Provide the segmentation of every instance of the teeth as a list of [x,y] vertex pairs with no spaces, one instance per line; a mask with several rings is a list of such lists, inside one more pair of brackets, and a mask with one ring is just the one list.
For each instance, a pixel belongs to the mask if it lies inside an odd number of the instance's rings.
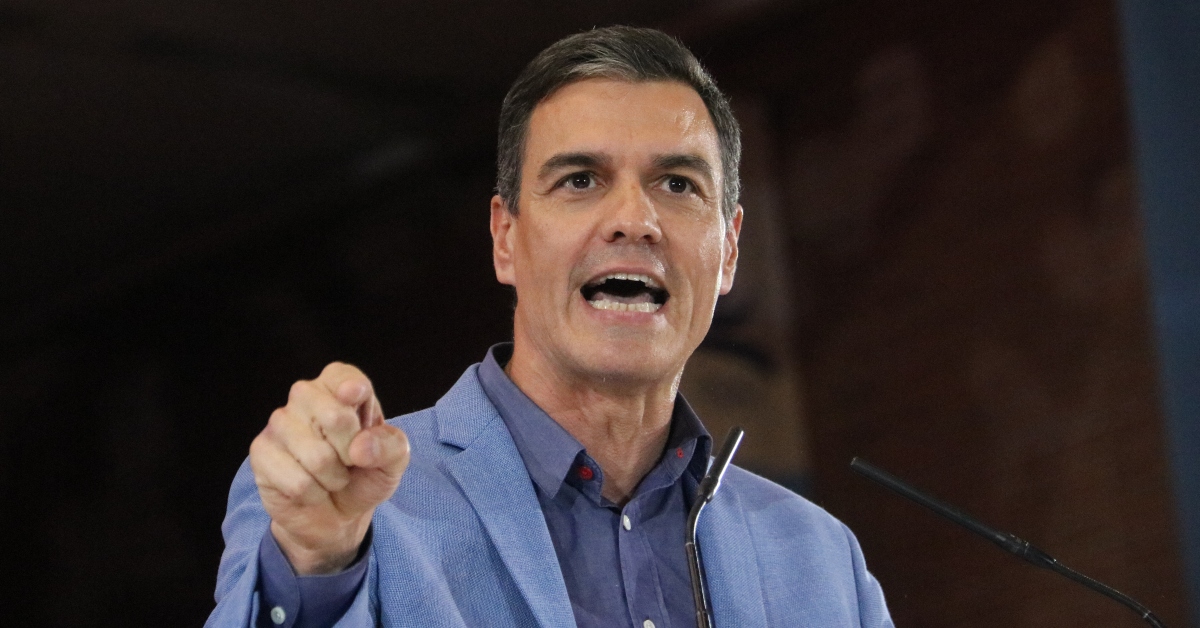
[[600,299],[589,301],[589,304],[593,307],[601,310],[620,311],[628,311],[648,313],[652,313],[661,308],[661,304],[649,302],[647,303],[622,303]]
[[619,273],[612,273],[596,280],[592,285],[595,285],[611,279],[638,281],[643,283],[650,288],[659,288],[658,284],[649,276],[640,274],[617,272]]

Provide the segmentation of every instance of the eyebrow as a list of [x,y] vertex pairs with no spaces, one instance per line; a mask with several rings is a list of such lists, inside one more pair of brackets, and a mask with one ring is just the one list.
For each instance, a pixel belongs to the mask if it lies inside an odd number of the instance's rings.
[[[587,152],[569,152],[556,154],[545,161],[539,170],[538,178],[542,179],[550,176],[558,170],[569,168],[602,169],[612,166],[612,158],[601,153]],[[714,175],[712,166],[707,160],[697,155],[681,153],[672,153],[654,157],[653,166],[659,170],[690,170],[702,176],[710,186],[714,184]]]
[[611,158],[599,153],[583,152],[558,153],[545,161],[539,170],[538,178],[542,179],[561,169],[572,168],[600,169],[611,165]]
[[704,177],[710,186],[714,183],[713,167],[703,158],[693,154],[667,154],[656,157],[653,163],[656,168],[662,170],[675,170],[682,169],[694,171]]

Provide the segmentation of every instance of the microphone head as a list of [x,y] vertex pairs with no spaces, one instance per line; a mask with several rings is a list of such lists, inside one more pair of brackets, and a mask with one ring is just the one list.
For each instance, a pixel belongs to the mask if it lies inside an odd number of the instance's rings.
[[735,426],[730,429],[720,450],[698,488],[698,495],[704,503],[711,501],[719,488],[724,475],[744,436],[744,431],[741,427]]

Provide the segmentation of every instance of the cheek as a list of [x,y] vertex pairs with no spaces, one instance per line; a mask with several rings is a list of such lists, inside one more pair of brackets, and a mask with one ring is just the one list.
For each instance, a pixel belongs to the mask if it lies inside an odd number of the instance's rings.
[[723,232],[712,230],[707,233],[700,240],[700,244],[695,250],[695,265],[700,275],[699,279],[704,282],[702,286],[698,285],[696,289],[708,293],[711,281],[719,286],[719,277],[722,271],[724,247]]
[[556,299],[555,290],[568,283],[569,275],[573,261],[570,255],[571,248],[559,231],[548,225],[539,225],[527,231],[521,243],[521,262],[517,271],[520,283],[529,288],[530,298],[541,299]]

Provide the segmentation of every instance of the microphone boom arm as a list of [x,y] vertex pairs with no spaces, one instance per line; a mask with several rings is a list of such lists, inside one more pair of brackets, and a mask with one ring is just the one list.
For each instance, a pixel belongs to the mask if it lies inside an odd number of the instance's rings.
[[706,579],[703,570],[696,541],[697,528],[700,515],[705,506],[712,500],[720,486],[721,481],[744,435],[744,430],[739,427],[732,427],[729,432],[719,452],[699,485],[696,496],[688,515],[685,528],[685,546],[691,579],[698,628],[714,628],[707,594]]
[[1036,566],[1053,571],[1114,600],[1136,612],[1148,623],[1156,628],[1166,627],[1149,609],[1132,598],[1102,583],[1064,565],[1043,551],[1017,536],[996,530],[980,522],[959,510],[914,488],[896,477],[856,457],[850,464],[852,469],[898,494],[917,503],[991,541],[998,546]]

